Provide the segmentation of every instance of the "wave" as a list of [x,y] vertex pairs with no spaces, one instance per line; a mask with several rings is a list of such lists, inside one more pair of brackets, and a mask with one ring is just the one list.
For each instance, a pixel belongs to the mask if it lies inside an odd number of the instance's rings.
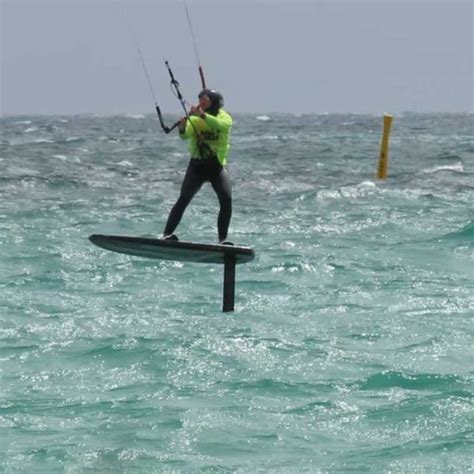
[[449,162],[454,162],[452,161],[458,162],[462,160],[461,156],[459,154],[453,153],[442,153],[438,155],[437,154],[436,159],[439,160]]
[[450,387],[461,384],[461,380],[456,376],[452,375],[430,374],[418,374],[408,375],[395,371],[384,371],[384,372],[372,375],[366,381],[362,383],[360,388],[363,390],[374,390],[387,389],[397,387],[409,390],[443,390],[448,386]]
[[449,233],[440,238],[442,239],[455,240],[474,240],[474,221],[468,224],[464,227],[461,230]]

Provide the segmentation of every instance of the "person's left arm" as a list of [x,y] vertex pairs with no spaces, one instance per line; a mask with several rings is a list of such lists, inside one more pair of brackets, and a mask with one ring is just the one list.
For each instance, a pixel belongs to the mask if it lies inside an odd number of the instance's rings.
[[232,125],[232,119],[230,115],[224,111],[220,111],[216,117],[208,113],[204,113],[201,117],[211,129],[217,130],[221,132],[227,132]]

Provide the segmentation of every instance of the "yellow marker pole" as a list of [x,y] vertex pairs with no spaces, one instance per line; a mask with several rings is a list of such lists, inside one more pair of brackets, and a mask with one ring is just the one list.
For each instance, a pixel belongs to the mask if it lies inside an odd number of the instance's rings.
[[388,160],[389,137],[393,116],[389,114],[384,114],[383,119],[383,132],[380,152],[380,156],[378,164],[377,175],[376,177],[379,179],[385,179],[387,174]]

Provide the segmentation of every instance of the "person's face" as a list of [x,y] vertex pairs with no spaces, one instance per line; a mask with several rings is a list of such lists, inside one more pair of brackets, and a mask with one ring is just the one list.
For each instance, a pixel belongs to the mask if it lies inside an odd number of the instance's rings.
[[211,105],[211,101],[208,96],[204,95],[199,98],[199,105],[202,110],[207,110]]

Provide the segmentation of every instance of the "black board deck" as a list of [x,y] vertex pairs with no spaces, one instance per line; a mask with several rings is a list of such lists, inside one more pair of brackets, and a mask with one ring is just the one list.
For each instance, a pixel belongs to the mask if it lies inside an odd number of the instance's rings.
[[92,243],[104,249],[135,256],[167,260],[173,260],[185,262],[212,263],[225,263],[225,256],[235,257],[235,264],[245,263],[253,260],[255,256],[253,248],[248,247],[180,241],[158,239],[142,237],[111,235],[92,234],[89,239]]

